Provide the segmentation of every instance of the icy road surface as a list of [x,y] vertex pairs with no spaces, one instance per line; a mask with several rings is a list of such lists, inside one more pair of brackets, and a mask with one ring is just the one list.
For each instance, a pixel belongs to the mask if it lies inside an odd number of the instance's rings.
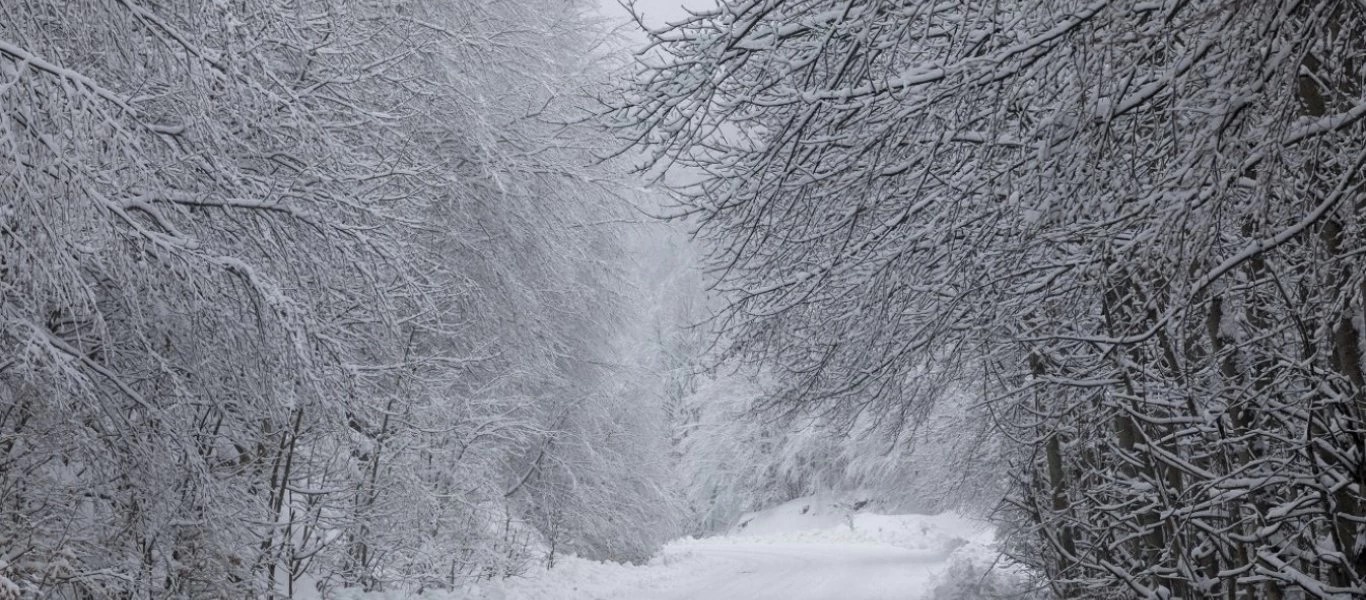
[[937,573],[943,570],[949,555],[948,551],[910,550],[889,545],[860,543],[715,543],[697,542],[675,551],[687,553],[692,560],[704,560],[712,567],[688,582],[677,581],[654,590],[643,589],[629,595],[643,600],[833,600],[902,600],[924,597]]

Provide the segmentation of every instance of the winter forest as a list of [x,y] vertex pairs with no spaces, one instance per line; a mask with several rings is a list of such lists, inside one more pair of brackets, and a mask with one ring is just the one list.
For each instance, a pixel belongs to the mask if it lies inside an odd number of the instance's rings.
[[925,599],[1366,599],[1366,0],[688,0],[363,0],[0,0],[0,600],[153,599]]

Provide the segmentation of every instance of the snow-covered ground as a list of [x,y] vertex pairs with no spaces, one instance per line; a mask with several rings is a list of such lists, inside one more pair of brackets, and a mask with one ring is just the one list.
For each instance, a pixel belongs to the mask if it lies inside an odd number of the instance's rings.
[[993,531],[987,524],[952,513],[936,515],[889,515],[876,513],[877,504],[845,499],[821,497],[804,498],[744,516],[727,535],[672,541],[648,564],[636,566],[590,561],[571,556],[558,559],[554,569],[534,569],[523,576],[484,584],[453,594],[441,593],[413,596],[399,592],[330,594],[329,600],[585,600],[974,600],[1027,597],[1028,582],[1020,571],[1000,565],[992,545]]
[[668,545],[649,565],[635,566],[599,563],[569,557],[553,568],[471,592],[466,597],[493,600],[785,600],[968,599],[988,596],[986,587],[1021,583],[1018,575],[1005,570],[1005,577],[980,577],[995,561],[990,527],[952,513],[931,516],[875,514],[867,504],[854,511],[852,502],[808,497],[745,516],[730,534],[711,538],[678,540]]

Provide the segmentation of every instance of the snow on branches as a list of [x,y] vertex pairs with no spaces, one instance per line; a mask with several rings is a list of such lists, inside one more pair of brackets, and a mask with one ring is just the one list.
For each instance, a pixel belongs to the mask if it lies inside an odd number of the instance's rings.
[[1366,323],[1366,189],[1365,7],[1359,2],[1122,2],[1070,0],[959,3],[810,0],[734,0],[657,31],[605,116],[623,140],[647,151],[656,173],[680,172],[676,209],[708,244],[715,287],[725,293],[728,352],[781,373],[787,387],[769,399],[778,409],[897,413],[927,397],[916,393],[919,373],[952,370],[978,386],[1003,431],[1022,443],[1012,512],[1032,534],[1023,557],[1048,573],[1058,593],[1070,597],[1345,597],[1366,594],[1366,395],[1361,347]]
[[[571,123],[579,90],[600,74],[582,7],[566,2],[273,0],[159,2],[19,0],[0,4],[0,540],[0,594],[91,597],[282,597],[302,586],[452,588],[469,579],[514,573],[552,541],[595,556],[637,559],[668,533],[668,494],[653,487],[655,404],[634,402],[651,390],[617,385],[602,366],[621,360],[620,326],[636,308],[617,230],[580,226],[619,218],[616,185],[605,165],[590,166],[606,138]],[[627,509],[645,515],[605,541],[578,526]],[[616,433],[624,441],[589,452],[574,442]]]

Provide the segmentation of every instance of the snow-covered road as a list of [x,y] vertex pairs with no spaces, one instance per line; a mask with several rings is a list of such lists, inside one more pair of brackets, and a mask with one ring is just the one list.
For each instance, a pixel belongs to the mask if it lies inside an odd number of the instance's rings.
[[465,597],[486,600],[978,600],[986,583],[1003,596],[1017,595],[1024,583],[1007,570],[985,577],[996,561],[992,530],[979,521],[950,513],[935,515],[885,514],[848,508],[849,502],[816,498],[803,498],[745,516],[727,534],[699,539],[679,539],[668,544],[648,564],[632,566],[565,557],[550,571],[534,571]]
[[915,551],[883,544],[845,543],[697,543],[688,545],[685,551],[693,559],[703,559],[712,567],[696,579],[622,595],[645,600],[832,600],[903,600],[923,597],[936,574],[942,570],[948,557],[948,552]]

